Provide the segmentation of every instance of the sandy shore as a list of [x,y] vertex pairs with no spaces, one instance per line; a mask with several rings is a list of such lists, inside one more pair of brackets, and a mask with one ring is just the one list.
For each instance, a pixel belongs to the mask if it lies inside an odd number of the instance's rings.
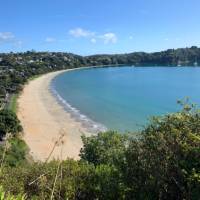
[[[18,112],[17,114],[21,122],[24,129],[24,139],[30,149],[30,153],[35,160],[45,161],[54,149],[50,159],[55,159],[60,158],[64,159],[69,158],[79,159],[79,152],[82,145],[81,136],[83,132],[85,133],[87,132],[81,124],[70,117],[70,114],[64,111],[63,107],[59,105],[55,98],[51,93],[49,89],[49,85],[52,79],[63,71],[53,72],[42,76],[36,79],[31,81],[25,86],[23,91],[18,100]],[[62,140],[58,140],[63,134]],[[60,142],[55,146],[56,141]]]

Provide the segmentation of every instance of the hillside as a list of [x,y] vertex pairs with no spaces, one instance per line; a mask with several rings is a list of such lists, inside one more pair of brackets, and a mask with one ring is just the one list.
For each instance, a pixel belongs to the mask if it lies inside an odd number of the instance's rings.
[[22,53],[1,53],[0,56],[0,107],[5,106],[11,98],[10,94],[17,93],[22,89],[22,85],[31,77],[41,74],[49,72],[63,69],[74,68],[84,66],[112,65],[123,65],[128,64],[138,66],[180,66],[192,66],[200,64],[200,48],[196,47],[190,47],[192,48],[170,49],[165,51],[152,53],[138,52],[127,54],[101,55],[84,56],[85,57],[69,53],[53,52],[40,52],[30,51]]

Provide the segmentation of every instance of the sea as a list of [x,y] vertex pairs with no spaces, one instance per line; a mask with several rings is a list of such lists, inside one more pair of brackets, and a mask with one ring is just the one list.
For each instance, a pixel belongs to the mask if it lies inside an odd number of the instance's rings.
[[176,102],[179,100],[184,100],[188,98],[190,102],[200,105],[200,67],[158,67],[145,67],[123,66],[117,67],[110,66],[110,67],[79,69],[62,73],[54,78],[51,83],[51,90],[59,102],[67,112],[69,112],[74,120],[81,122],[89,131],[98,132],[109,130],[115,130],[121,132],[135,132],[139,131],[147,126],[153,116],[160,116],[179,111],[182,107]]

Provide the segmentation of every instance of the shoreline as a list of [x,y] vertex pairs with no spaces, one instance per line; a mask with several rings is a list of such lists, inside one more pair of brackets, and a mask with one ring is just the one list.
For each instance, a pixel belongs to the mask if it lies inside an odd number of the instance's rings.
[[72,119],[74,119],[74,121],[80,122],[82,126],[83,127],[88,131],[86,132],[97,134],[97,133],[106,131],[107,129],[103,124],[99,123],[96,122],[91,119],[85,115],[81,113],[78,109],[69,104],[65,99],[61,97],[59,93],[56,91],[55,87],[52,82],[54,81],[52,80],[49,86],[49,89],[51,93],[58,103],[62,106],[65,111],[65,112],[69,113]]
[[95,132],[89,132],[86,127],[82,126],[81,122],[79,122],[72,118],[70,115],[58,101],[52,93],[50,88],[51,82],[56,76],[65,72],[73,70],[86,69],[90,67],[82,67],[80,68],[70,69],[47,73],[37,78],[32,80],[25,85],[24,88],[17,101],[18,103],[18,108],[17,115],[23,127],[23,138],[30,150],[30,154],[34,160],[39,161],[46,161],[50,155],[50,160],[55,159],[61,159],[63,160],[68,158],[79,159],[79,155],[82,145],[81,136],[83,133],[88,136]]

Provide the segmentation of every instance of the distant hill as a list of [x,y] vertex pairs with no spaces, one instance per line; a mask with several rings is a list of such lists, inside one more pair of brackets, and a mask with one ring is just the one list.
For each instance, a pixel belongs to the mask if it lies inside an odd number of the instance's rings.
[[21,90],[23,85],[30,77],[41,74],[57,70],[73,68],[87,66],[110,65],[124,65],[128,64],[136,66],[196,66],[200,65],[200,48],[194,46],[190,48],[171,49],[164,51],[152,53],[138,52],[131,53],[127,54],[100,55],[84,56],[76,55],[71,53],[57,52],[41,52],[29,51],[22,53],[0,53],[0,109],[4,105],[9,101],[9,94],[17,93]]
[[108,54],[85,56],[81,56],[69,53],[59,52],[41,52],[29,51],[22,53],[4,53],[0,54],[0,66],[13,66],[27,64],[29,65],[42,64],[51,68],[66,68],[66,66],[70,67],[74,67],[90,65],[114,65],[121,64],[144,65],[155,65],[172,66],[183,65],[181,66],[191,65],[191,66],[200,64],[200,48],[196,47],[195,45],[190,48],[168,49],[169,50],[159,52],[149,53],[141,52],[137,52],[125,54]]
[[137,52],[126,54],[106,55],[96,55],[85,57],[88,63],[97,65],[100,63],[105,65],[114,64],[122,64],[143,65],[152,65],[171,66],[175,66],[179,65],[184,66],[190,65],[191,66],[200,64],[200,48],[194,46],[190,48],[170,49],[165,51],[150,53],[141,52]]

